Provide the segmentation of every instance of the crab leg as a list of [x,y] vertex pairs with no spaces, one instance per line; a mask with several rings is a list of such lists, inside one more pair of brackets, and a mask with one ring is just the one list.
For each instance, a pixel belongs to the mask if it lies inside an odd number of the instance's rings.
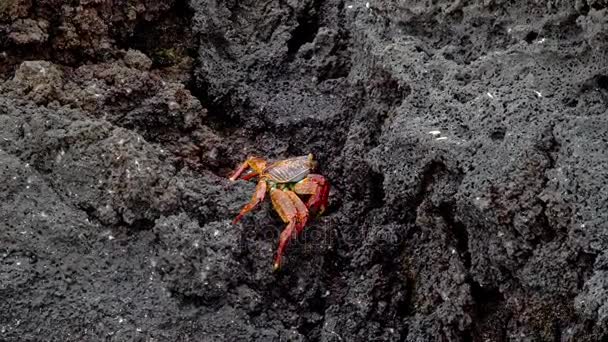
[[292,191],[284,191],[289,196],[295,207],[297,211],[297,216],[299,225],[296,226],[296,235],[300,234],[307,222],[309,217],[308,213],[308,209],[302,201],[297,195],[297,194]]
[[330,184],[323,176],[316,174],[309,174],[306,178],[295,184],[294,191],[299,194],[306,194],[311,196],[306,205],[309,210],[314,213],[322,214],[328,204],[328,197],[330,189]]
[[232,181],[236,181],[241,175],[244,172],[249,168],[249,164],[248,161],[246,161],[241,164],[241,165],[233,174],[229,179]]
[[232,181],[236,181],[247,169],[251,168],[252,172],[244,175],[242,178],[245,180],[248,180],[258,175],[266,166],[266,161],[259,157],[251,156],[244,162],[238,168],[229,179]]
[[254,194],[249,203],[246,204],[238,215],[233,221],[233,224],[235,224],[246,214],[254,209],[257,205],[263,201],[266,193],[267,185],[266,181],[262,179],[258,183]]
[[287,225],[280,235],[279,244],[274,264],[274,271],[278,270],[281,266],[281,258],[290,240],[298,235],[303,229],[308,219],[308,211],[304,203],[300,200],[296,194],[290,191],[285,191],[277,189],[273,189],[270,194],[273,206],[282,219]]
[[257,172],[252,171],[248,173],[245,173],[247,174],[241,176],[241,180],[242,179],[247,181],[259,175]]

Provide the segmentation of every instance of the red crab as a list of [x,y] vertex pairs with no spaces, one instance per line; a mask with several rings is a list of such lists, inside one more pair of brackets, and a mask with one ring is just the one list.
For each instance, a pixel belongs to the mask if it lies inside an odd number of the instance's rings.
[[[295,237],[302,231],[308,220],[311,213],[320,215],[327,208],[330,183],[321,175],[312,173],[317,164],[311,153],[310,155],[291,158],[274,162],[270,164],[262,158],[253,156],[248,158],[235,172],[230,178],[231,182],[240,179],[249,180],[257,176],[258,182],[255,192],[249,203],[245,205],[232,223],[237,223],[244,215],[252,210],[263,201],[268,191],[274,208],[282,219],[287,225],[280,235],[279,243],[274,265],[275,272],[281,267],[281,258],[290,240]],[[305,204],[298,195],[310,195]]]

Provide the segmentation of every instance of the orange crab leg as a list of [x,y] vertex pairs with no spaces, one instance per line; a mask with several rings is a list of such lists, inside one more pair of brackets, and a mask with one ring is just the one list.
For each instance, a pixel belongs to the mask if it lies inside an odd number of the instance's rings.
[[233,224],[235,224],[246,214],[251,211],[260,203],[264,200],[267,188],[267,184],[265,180],[260,180],[257,185],[255,192],[250,202],[246,204],[238,215],[233,221]]
[[248,161],[246,161],[241,164],[241,165],[233,174],[229,179],[232,181],[236,181],[241,175],[244,171],[246,171],[249,167]]
[[249,180],[259,175],[258,174],[258,173],[252,171],[252,172],[246,174],[241,176],[241,179],[249,181],[247,180]]
[[330,184],[323,176],[316,174],[309,174],[305,179],[295,184],[294,191],[299,194],[306,194],[311,196],[306,205],[309,210],[314,213],[322,214],[328,205],[328,197],[330,189]]
[[248,180],[254,177],[259,174],[261,174],[266,167],[267,162],[261,158],[253,156],[247,159],[246,161],[242,163],[229,179],[232,181],[236,181],[246,170],[250,168],[253,169],[253,172],[245,175],[241,178]]
[[307,222],[309,217],[308,213],[308,209],[302,201],[297,195],[297,194],[292,191],[284,191],[290,198],[296,208],[297,212],[297,216],[299,225],[296,226],[296,234],[301,233]]
[[292,238],[296,237],[299,232],[301,232],[308,219],[308,211],[304,203],[300,200],[296,194],[290,191],[285,191],[277,189],[273,189],[270,194],[273,205],[278,214],[287,225],[280,235],[277,253],[274,264],[274,270],[277,271],[281,266],[281,259],[287,246]]

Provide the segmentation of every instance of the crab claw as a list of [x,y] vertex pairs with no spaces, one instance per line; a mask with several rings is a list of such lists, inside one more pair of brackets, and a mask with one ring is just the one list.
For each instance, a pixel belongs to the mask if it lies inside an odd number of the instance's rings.
[[318,216],[322,214],[325,210],[327,208],[330,189],[330,184],[324,177],[318,174],[309,174],[307,177],[295,185],[294,191],[299,194],[306,194],[311,195],[306,205],[310,213],[311,212]]

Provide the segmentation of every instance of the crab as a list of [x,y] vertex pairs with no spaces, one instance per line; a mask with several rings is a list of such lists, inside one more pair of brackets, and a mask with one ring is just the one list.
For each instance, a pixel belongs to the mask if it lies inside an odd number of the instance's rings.
[[[233,221],[234,225],[245,215],[263,202],[267,192],[270,196],[273,207],[287,225],[280,235],[278,247],[272,270],[276,271],[281,268],[281,260],[287,246],[292,238],[297,237],[305,227],[311,215],[321,215],[327,207],[330,184],[322,175],[313,173],[317,165],[312,154],[304,156],[295,157],[270,163],[264,159],[256,156],[250,156],[229,178],[232,182],[238,179],[249,180],[258,177],[258,182],[253,197],[242,209]],[[303,201],[299,196],[309,196],[308,201]]]

